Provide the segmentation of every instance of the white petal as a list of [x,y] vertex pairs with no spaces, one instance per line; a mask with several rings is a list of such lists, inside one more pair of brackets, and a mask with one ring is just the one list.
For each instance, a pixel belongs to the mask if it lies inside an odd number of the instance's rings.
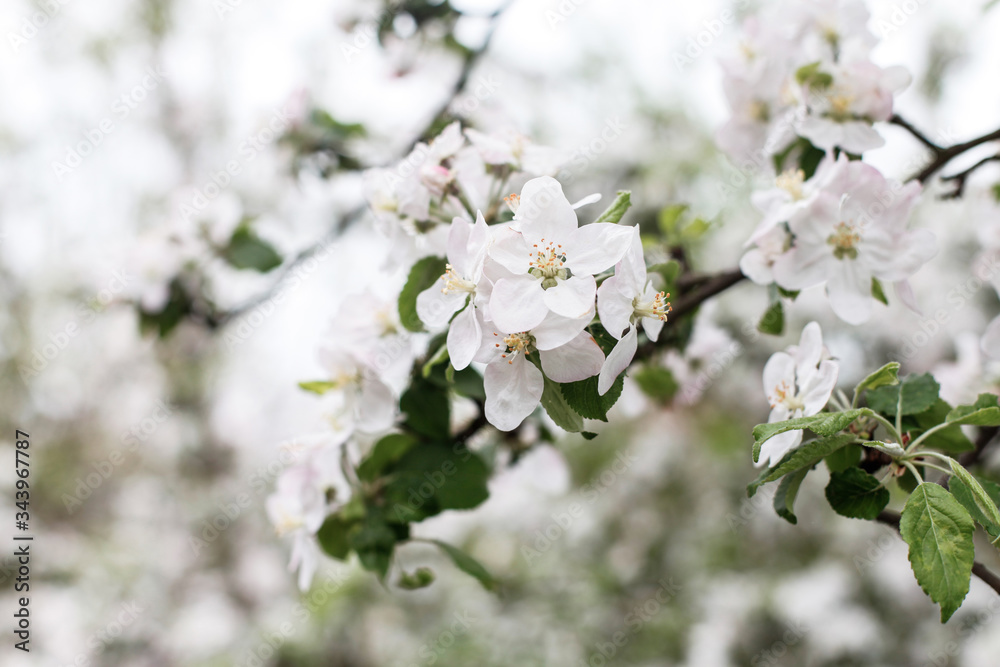
[[526,274],[530,268],[531,259],[528,247],[520,231],[509,225],[494,227],[495,232],[493,240],[489,248],[489,255],[495,262],[516,275]]
[[908,308],[919,315],[923,315],[923,311],[920,307],[911,284],[908,280],[901,280],[893,283],[894,289],[901,302]]
[[610,223],[594,223],[579,228],[566,245],[566,264],[575,275],[588,274],[593,275],[614,266],[626,254],[633,239],[633,228]]
[[642,327],[649,340],[656,342],[665,322],[661,319],[645,317],[641,319]]
[[827,290],[834,313],[848,324],[858,325],[867,321],[870,317],[872,305],[871,288],[871,274],[861,263],[855,260],[846,259],[840,260],[837,272],[830,277],[827,286]]
[[603,196],[599,193],[594,193],[579,200],[571,205],[574,210],[576,210],[584,206],[594,203],[599,202]]
[[773,276],[776,283],[786,289],[793,290],[799,290],[822,284],[827,278],[827,269],[830,261],[833,257],[831,249],[827,246],[814,246],[796,245],[775,260],[772,267]]
[[763,372],[763,385],[764,391],[770,402],[777,388],[782,388],[788,391],[795,391],[795,360],[785,352],[777,352],[771,356],[765,365]]
[[598,388],[600,395],[604,395],[614,383],[620,373],[628,367],[634,357],[637,347],[637,332],[635,327],[631,327],[628,332],[615,346],[606,359],[600,373]]
[[801,399],[804,403],[803,416],[810,416],[819,413],[828,403],[833,390],[836,384],[839,372],[839,365],[835,362],[828,359],[820,363],[819,369],[810,379],[808,385],[802,388]]
[[594,312],[592,309],[587,317],[574,319],[560,316],[551,313],[544,319],[542,323],[532,329],[531,333],[535,339],[535,347],[540,350],[549,350],[564,345],[576,337],[591,321]]
[[517,427],[537,406],[543,392],[544,380],[542,373],[519,353],[512,360],[500,359],[488,364],[484,374],[484,386],[486,394],[485,413],[488,421],[501,431],[510,431]]
[[461,277],[467,277],[471,274],[468,250],[468,242],[473,227],[470,222],[462,218],[455,217],[449,229],[447,244],[447,260]]
[[490,301],[490,315],[497,328],[503,333],[518,333],[530,330],[542,322],[549,311],[544,299],[544,293],[540,280],[526,276],[499,280],[494,286]]
[[613,276],[605,280],[597,290],[597,308],[601,322],[607,332],[619,340],[631,323],[631,318],[634,312],[633,298],[639,295],[623,293],[628,288],[618,276]]
[[564,317],[573,318],[585,317],[594,307],[596,292],[596,282],[593,276],[579,276],[575,275],[565,280],[559,280],[558,284],[544,291],[544,303],[553,312]]
[[578,227],[577,217],[571,205],[565,196],[559,182],[547,175],[528,181],[522,189],[517,212],[515,217],[526,237],[534,243],[541,239],[555,240],[569,238]]
[[805,378],[814,374],[823,354],[822,332],[819,324],[813,320],[805,326],[800,337],[800,341],[793,355],[797,364],[796,372],[799,379]]
[[759,285],[770,285],[774,280],[771,265],[762,251],[757,248],[752,248],[745,253],[741,258],[739,262],[739,267],[742,273],[755,283]]
[[469,295],[463,292],[450,292],[446,294],[441,291],[443,283],[439,280],[430,287],[419,294],[416,301],[417,314],[421,321],[430,329],[439,329],[446,326],[454,313],[462,307]]
[[452,322],[447,335],[447,347],[451,362],[456,370],[462,370],[470,364],[480,347],[482,340],[482,331],[476,309],[470,306],[458,314]]
[[581,332],[573,339],[560,347],[540,352],[542,369],[549,378],[556,382],[576,382],[596,375],[600,372],[605,361],[604,353],[591,335],[585,332]]
[[642,293],[647,281],[647,272],[644,257],[639,227],[635,225],[628,250],[616,267],[615,275],[627,281],[632,290],[637,294]]
[[787,452],[796,447],[801,443],[803,435],[802,430],[794,430],[785,432],[774,436],[762,444],[758,466],[765,465],[772,466],[778,462]]

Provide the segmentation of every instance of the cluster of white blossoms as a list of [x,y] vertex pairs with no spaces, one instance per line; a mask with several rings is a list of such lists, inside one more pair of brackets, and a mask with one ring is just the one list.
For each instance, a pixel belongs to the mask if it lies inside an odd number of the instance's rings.
[[822,162],[811,179],[804,181],[802,172],[797,170],[781,174],[774,189],[754,193],[753,202],[765,215],[747,244],[754,246],[741,258],[740,267],[744,274],[758,284],[767,285],[773,283],[791,292],[825,284],[833,311],[843,320],[854,325],[866,322],[871,314],[874,280],[893,284],[901,301],[915,310],[917,306],[907,279],[938,252],[934,235],[927,230],[908,230],[909,213],[922,188],[918,182],[903,184],[886,179],[876,168],[842,155],[835,161],[830,155]]
[[877,40],[867,27],[870,15],[862,0],[796,0],[771,4],[745,22],[740,53],[723,61],[725,91],[733,114],[717,135],[718,145],[740,163],[749,160],[762,166],[769,156],[783,152],[799,135],[824,151],[838,148],[856,155],[885,143],[872,123],[889,119],[893,112],[893,95],[908,86],[910,77],[903,67],[880,68],[869,57]]
[[[574,208],[555,179],[541,176],[526,183],[520,194],[506,198],[515,215],[510,222],[488,226],[480,213],[475,223],[459,217],[453,220],[448,237],[447,270],[439,282],[417,297],[417,314],[432,329],[448,326],[447,346],[452,365],[459,371],[473,363],[484,364],[485,414],[490,423],[504,432],[515,428],[538,407],[546,378],[557,383],[576,382],[600,374],[599,390],[605,394],[620,372],[628,366],[637,348],[636,326],[640,323],[654,341],[669,311],[666,295],[653,289],[647,277],[637,229],[602,221],[580,226]],[[591,334],[586,331],[599,309],[602,326],[619,342],[607,358]],[[599,288],[597,276],[614,267],[615,271]]]

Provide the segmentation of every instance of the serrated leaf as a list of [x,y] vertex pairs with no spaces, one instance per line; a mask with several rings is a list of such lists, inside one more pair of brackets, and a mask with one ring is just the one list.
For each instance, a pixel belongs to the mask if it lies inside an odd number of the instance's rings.
[[779,335],[783,334],[785,321],[782,301],[778,300],[771,304],[762,316],[757,326],[758,330],[762,333],[772,335]]
[[376,479],[387,466],[397,461],[413,447],[418,441],[412,436],[405,434],[390,434],[380,439],[374,446],[371,451],[358,466],[357,472],[359,479],[370,482]]
[[554,382],[546,377],[544,381],[544,387],[540,402],[548,415],[559,427],[568,432],[581,432],[584,427],[583,417],[572,408],[564,397],[559,384]]
[[401,324],[408,330],[412,332],[421,332],[425,330],[417,314],[416,303],[419,294],[430,287],[445,273],[446,260],[441,257],[428,256],[417,261],[411,269],[406,282],[400,294],[398,301],[398,307]]
[[[1000,533],[1000,514],[995,501],[979,482],[966,469],[953,459],[949,461],[954,476],[951,481],[952,491],[956,497],[970,512],[974,519],[995,536]],[[967,493],[960,495],[959,486]]]
[[905,449],[897,443],[877,441],[863,441],[863,446],[875,449],[893,458],[898,458],[905,455]]
[[851,518],[874,520],[888,503],[890,498],[889,490],[880,485],[878,479],[857,467],[832,473],[825,494],[831,506],[838,514]]
[[632,375],[633,379],[644,393],[651,398],[664,403],[671,401],[680,387],[669,368],[657,366],[644,366]]
[[946,417],[946,422],[955,425],[1000,426],[1000,408],[997,403],[997,398],[995,394],[984,393],[979,395],[974,405],[964,405],[955,407]]
[[969,591],[974,555],[974,522],[968,511],[944,487],[931,483],[925,483],[918,486],[910,496],[901,514],[900,533],[909,546],[909,560],[915,576],[922,589],[941,607],[941,622],[946,622],[961,605]]
[[463,551],[445,542],[437,540],[429,540],[443,550],[458,568],[467,574],[477,579],[484,588],[489,591],[494,591],[498,588],[498,583],[485,567],[474,558]]
[[780,461],[770,468],[762,472],[755,481],[748,485],[747,490],[748,497],[752,497],[762,485],[778,479],[792,472],[805,468],[810,469],[826,457],[843,447],[857,440],[853,434],[842,434],[805,443],[787,453]]
[[897,385],[882,386],[867,393],[867,401],[870,408],[887,416],[895,416],[900,396],[902,392],[902,412],[904,416],[918,414],[931,408],[939,398],[940,384],[928,373],[918,375],[910,375]]
[[872,277],[871,288],[871,296],[885,305],[890,305],[881,283],[876,277]]
[[753,451],[753,461],[758,461],[762,444],[775,435],[792,430],[811,430],[819,436],[831,436],[846,428],[858,418],[862,416],[870,416],[874,413],[864,407],[843,412],[825,413],[778,422],[759,424],[752,429],[755,440]]
[[306,381],[304,382],[299,382],[298,385],[302,389],[318,395],[322,395],[336,388],[337,384],[331,381]]
[[251,269],[263,273],[271,270],[282,264],[282,257],[270,244],[259,237],[248,224],[240,224],[233,233],[227,245],[221,251],[222,257],[234,268],[242,270]]
[[618,191],[616,198],[612,203],[594,222],[597,223],[607,223],[618,224],[631,205],[630,191]]
[[888,385],[895,385],[899,384],[898,373],[901,365],[897,362],[890,362],[869,375],[858,384],[855,389],[855,396],[866,390],[874,389]]
[[789,474],[782,478],[773,499],[773,506],[777,514],[792,524],[797,524],[797,518],[794,513],[793,506],[799,490],[803,481],[812,468],[808,467]]
[[564,399],[571,408],[584,418],[607,422],[607,413],[620,397],[623,388],[624,376],[624,371],[616,379],[606,393],[602,397],[598,392],[598,377],[596,376],[577,382],[559,384]]
[[349,531],[358,523],[352,520],[347,520],[337,515],[331,515],[326,519],[317,532],[317,538],[324,552],[334,558],[345,561],[351,548],[348,536]]

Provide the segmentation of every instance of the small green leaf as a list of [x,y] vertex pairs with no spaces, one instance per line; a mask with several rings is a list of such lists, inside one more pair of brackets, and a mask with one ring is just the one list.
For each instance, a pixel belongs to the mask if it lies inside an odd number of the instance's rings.
[[761,473],[756,480],[747,487],[748,496],[752,497],[762,485],[778,479],[792,472],[805,468],[811,469],[820,461],[834,452],[858,439],[852,434],[843,434],[805,443],[787,453],[778,463]]
[[856,386],[855,391],[855,396],[866,390],[875,389],[887,385],[896,385],[899,383],[898,376],[898,372],[901,365],[897,362],[891,362],[869,375]]
[[681,229],[681,239],[687,241],[692,241],[701,237],[711,229],[711,223],[699,217],[694,219]]
[[800,487],[811,468],[803,468],[799,470],[789,474],[782,478],[773,499],[773,506],[777,514],[792,524],[797,524],[797,518],[793,510],[793,505]]
[[[1000,184],[997,184],[992,187],[992,193],[995,200],[1000,204]],[[995,4],[996,0],[990,4]]]
[[624,372],[618,376],[613,384],[602,397],[598,392],[598,377],[596,376],[577,382],[559,384],[564,399],[574,411],[583,417],[607,422],[607,414],[611,407],[616,403],[622,392],[624,380]]
[[348,536],[349,531],[357,522],[344,519],[337,515],[331,515],[326,519],[317,532],[317,538],[324,552],[334,558],[345,561],[351,549]]
[[984,393],[979,395],[974,405],[964,405],[954,408],[946,417],[946,422],[956,425],[1000,426],[1000,407],[998,407],[997,398],[995,394]]
[[888,504],[890,497],[889,490],[880,485],[878,479],[858,468],[850,468],[843,471],[832,473],[825,492],[828,502],[837,513],[850,518],[873,520]]
[[753,459],[756,463],[759,458],[761,445],[767,440],[774,436],[787,431],[808,429],[821,436],[831,436],[848,427],[860,416],[872,416],[871,410],[861,408],[843,412],[821,413],[816,415],[778,422],[759,424],[752,429],[755,440],[753,451]]
[[785,321],[782,302],[778,300],[769,306],[761,318],[757,326],[758,330],[763,333],[777,336],[783,334]]
[[[979,481],[955,460],[951,459],[949,463],[955,477],[951,480],[952,492],[965,507],[970,510],[970,514],[993,535],[1000,534],[1000,513],[994,500]],[[973,507],[969,507],[967,500],[971,499]],[[966,494],[957,490],[960,486]]]
[[918,375],[910,375],[897,385],[886,385],[869,391],[867,395],[867,401],[870,408],[887,416],[895,416],[901,393],[902,393],[902,412],[904,416],[917,414],[925,411],[932,407],[938,399],[940,386],[934,378],[928,373]]
[[417,298],[420,293],[429,288],[445,273],[446,259],[439,257],[429,256],[421,259],[412,267],[398,300],[398,307],[401,324],[408,330],[412,332],[421,332],[425,330],[417,314],[416,305]]
[[618,191],[616,198],[612,203],[595,221],[595,223],[607,223],[618,224],[631,205],[630,191]]
[[360,562],[364,568],[377,574],[380,579],[384,579],[388,571],[397,539],[397,533],[387,525],[382,517],[369,513],[360,523],[352,528],[348,533],[349,546],[358,554]]
[[418,434],[443,441],[447,441],[450,437],[450,404],[446,390],[423,378],[414,378],[410,386],[400,399],[400,411],[406,414],[405,425]]
[[404,434],[390,434],[379,440],[374,446],[371,451],[360,463],[357,470],[358,477],[363,481],[371,482],[378,478],[384,469],[389,465],[397,461],[413,447],[418,442],[414,437]]
[[856,467],[860,463],[863,456],[863,449],[860,445],[854,444],[850,444],[834,452],[825,458],[829,472],[837,472]]
[[648,396],[662,403],[666,403],[673,399],[679,388],[679,385],[670,370],[664,367],[648,365],[631,375],[642,391]]
[[435,353],[424,363],[421,372],[422,377],[428,378],[435,367],[449,360],[449,355],[447,346],[442,340],[442,343]]
[[425,588],[433,583],[435,579],[434,571],[429,568],[425,567],[419,567],[411,574],[402,570],[397,580],[397,586],[405,590],[416,590]]
[[775,285],[777,289],[779,295],[784,298],[787,298],[793,301],[799,296],[800,292],[799,290],[788,290],[777,285]]
[[818,61],[801,67],[795,72],[795,79],[798,84],[811,88],[822,89],[829,88],[833,82],[833,76],[820,70],[822,63]]
[[540,402],[552,420],[561,428],[569,432],[581,432],[584,427],[583,417],[572,408],[564,397],[559,384],[545,377],[544,382],[544,387]]
[[672,292],[676,289],[674,286],[681,272],[682,267],[677,260],[669,260],[669,261],[651,266],[647,270],[647,274],[658,274],[663,278],[664,284],[663,289],[668,292]]
[[582,431],[580,434],[585,440],[592,440],[598,436],[598,434],[593,432]]
[[662,208],[658,217],[658,225],[663,236],[672,240],[676,236],[680,221],[688,209],[688,205],[684,204],[676,204]]
[[495,591],[498,587],[498,583],[482,564],[472,557],[463,551],[445,542],[437,540],[430,540],[445,552],[459,569],[478,580],[483,587],[489,591]]
[[918,486],[910,496],[903,510],[900,525],[901,535],[909,546],[909,559],[915,576],[922,589],[941,607],[941,621],[946,622],[961,605],[969,591],[974,555],[974,522],[968,511],[944,487],[931,483],[925,483]]
[[817,147],[807,140],[803,140],[804,144],[803,150],[799,158],[799,166],[807,180],[812,178],[826,154],[824,150]]
[[881,283],[876,277],[872,277],[871,288],[871,296],[885,305],[889,305],[889,303]]
[[262,273],[267,272],[281,265],[283,259],[272,246],[258,236],[247,223],[242,223],[236,229],[232,235],[226,247],[221,250],[222,257],[233,267],[240,270],[251,269]]
[[318,395],[322,395],[336,388],[337,384],[331,381],[307,381],[298,383],[298,386],[302,389]]

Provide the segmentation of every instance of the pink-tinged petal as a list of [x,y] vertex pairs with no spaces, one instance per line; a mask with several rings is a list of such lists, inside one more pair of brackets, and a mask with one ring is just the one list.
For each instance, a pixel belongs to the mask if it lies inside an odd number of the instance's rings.
[[526,274],[530,268],[531,255],[521,232],[508,225],[494,228],[495,232],[488,253],[490,258],[510,272],[516,275]]
[[535,347],[540,350],[550,350],[566,344],[580,334],[591,321],[594,313],[593,308],[586,317],[576,319],[564,317],[550,313],[538,326],[532,328],[531,333],[535,340]]
[[980,342],[980,347],[983,353],[992,359],[1000,359],[1000,316],[990,322]]
[[762,444],[758,467],[763,465],[772,466],[779,462],[784,455],[799,445],[802,441],[803,433],[801,430],[794,430],[785,432],[774,436]]
[[597,290],[597,308],[601,323],[608,332],[617,339],[621,338],[630,326],[634,311],[633,298],[639,294],[630,294],[628,286],[616,275],[605,280]]
[[803,416],[810,416],[819,413],[828,403],[838,378],[839,366],[835,361],[826,360],[820,363],[818,371],[814,372],[805,386],[800,388],[801,392],[800,398],[804,404],[803,411]]
[[471,223],[463,218],[455,217],[449,229],[447,241],[447,258],[453,269],[462,277],[467,277],[471,275],[468,248],[468,242],[473,227]]
[[593,310],[597,288],[594,276],[573,276],[565,280],[560,280],[557,285],[544,290],[544,303],[555,314],[570,318],[577,318],[584,317]]
[[888,282],[893,282],[905,279],[912,275],[937,254],[936,236],[931,232],[926,230],[917,230],[907,234],[902,240],[895,243],[894,252],[886,263],[877,263],[872,265],[876,276]]
[[644,331],[649,340],[656,342],[661,331],[665,323],[664,321],[656,318],[650,318],[646,317],[641,319],[641,323]]
[[912,311],[919,315],[923,315],[923,311],[920,307],[912,286],[908,280],[901,280],[893,283],[894,289],[897,296],[904,305]]
[[634,357],[637,347],[637,332],[635,327],[631,327],[628,332],[615,346],[606,359],[600,371],[598,386],[599,394],[604,395],[614,383],[620,373],[628,367]]
[[739,262],[739,267],[742,273],[755,283],[759,285],[768,285],[774,282],[774,278],[771,265],[768,259],[760,249],[752,248],[743,255]]
[[623,258],[633,240],[633,228],[610,223],[594,223],[579,228],[566,245],[566,264],[575,275],[588,274],[593,275],[612,267]]
[[560,347],[539,352],[541,365],[546,375],[555,382],[576,382],[596,375],[600,372],[605,361],[605,355],[592,336],[586,332],[582,332],[573,339]]
[[542,322],[549,310],[545,303],[544,294],[540,280],[525,276],[500,280],[495,283],[489,303],[490,316],[498,330],[505,333],[517,333],[530,330]]
[[528,240],[533,244],[542,239],[557,241],[568,238],[576,231],[578,224],[577,217],[570,203],[565,196],[559,182],[547,175],[528,181],[522,189],[515,219]]
[[812,246],[798,245],[792,247],[789,251],[775,259],[772,268],[774,281],[783,288],[790,290],[801,290],[821,284],[827,280],[828,266],[834,258],[830,247],[824,244]]
[[454,313],[464,306],[469,294],[464,292],[456,292],[442,293],[443,282],[439,280],[430,287],[419,294],[416,301],[417,314],[421,321],[430,329],[439,329],[446,326]]
[[773,404],[778,404],[776,397],[777,390],[781,390],[787,393],[795,391],[795,375],[796,365],[794,360],[787,352],[777,352],[770,357],[763,370],[763,388],[769,402]]
[[862,324],[870,318],[872,305],[871,288],[871,273],[858,261],[847,259],[839,261],[835,272],[827,284],[827,290],[833,312],[841,319],[849,324],[856,325]]
[[447,347],[451,362],[456,370],[461,370],[467,367],[475,357],[482,343],[482,330],[476,309],[470,306],[456,316],[452,322],[447,335]]
[[510,143],[489,135],[480,132],[470,128],[465,129],[466,136],[481,154],[483,161],[489,164],[503,165],[504,164],[516,164],[517,160],[513,154]]
[[522,423],[533,411],[538,404],[544,388],[544,379],[542,373],[529,361],[520,354],[509,360],[500,359],[488,364],[484,374],[484,386],[486,394],[485,413],[488,421],[501,431],[511,431]]

